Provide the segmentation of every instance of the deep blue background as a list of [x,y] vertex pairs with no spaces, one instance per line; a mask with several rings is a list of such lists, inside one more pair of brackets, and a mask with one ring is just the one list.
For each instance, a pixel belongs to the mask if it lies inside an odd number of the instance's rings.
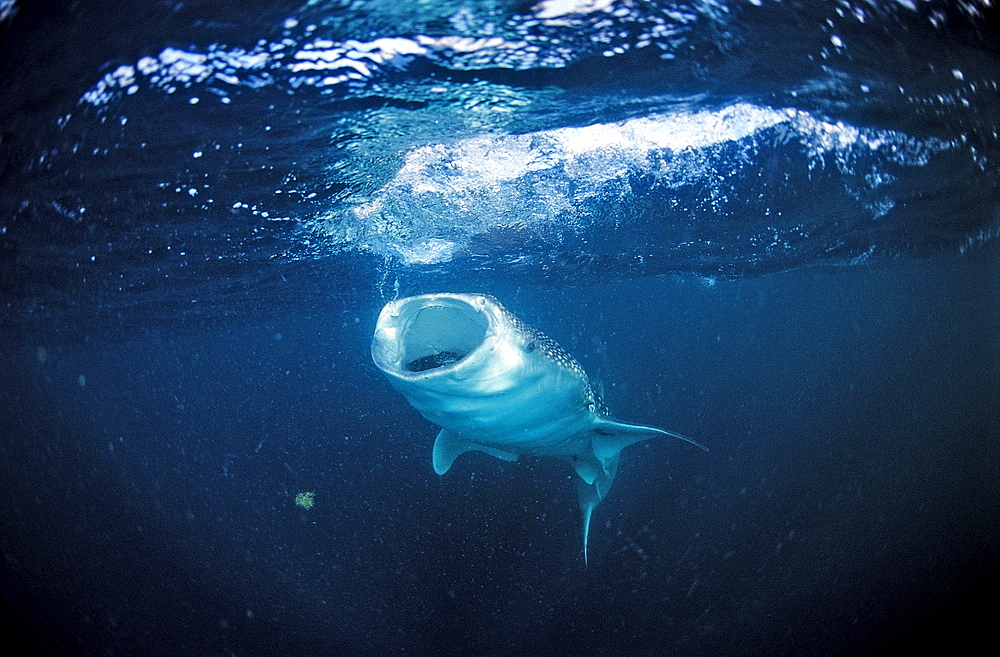
[[[390,389],[369,360],[368,340],[382,297],[369,292],[297,305],[263,303],[251,317],[78,324],[17,336],[7,330],[2,344],[4,609],[10,625],[42,654],[650,654],[900,654],[915,641],[928,650],[950,645],[954,636],[988,633],[988,609],[975,599],[996,585],[1000,352],[997,304],[1000,268],[994,248],[964,255],[850,268],[820,268],[731,282],[659,277],[589,286],[524,288],[469,278],[469,288],[497,294],[514,312],[560,341],[595,375],[616,415],[690,434],[711,446],[708,455],[679,442],[651,442],[627,449],[613,493],[595,514],[589,569],[581,563],[579,518],[570,473],[561,462],[526,459],[512,465],[473,453],[442,478],[434,475],[428,458],[434,431]],[[303,512],[292,501],[299,490],[316,490],[316,507]],[[414,277],[401,292],[427,291],[428,282]]]
[[[17,2],[17,14],[0,21],[0,632],[21,654],[62,656],[701,655],[767,656],[951,654],[993,637],[1000,537],[1000,252],[997,248],[1000,130],[996,12],[978,0],[902,2],[616,2],[626,12],[583,13],[567,25],[533,19],[531,2],[232,2],[213,0],[123,2]],[[434,430],[394,392],[370,361],[369,342],[379,308],[393,296],[438,291],[487,292],[581,361],[617,417],[687,434],[711,447],[707,454],[679,441],[648,442],[626,449],[616,483],[594,517],[586,568],[572,471],[558,460],[501,461],[470,453],[440,478],[429,463]],[[513,198],[546,200],[545,189],[574,189],[584,201],[540,218],[504,198],[506,215],[454,213],[471,238],[423,218],[456,205],[412,198],[391,183],[409,153],[434,143],[461,155],[463,140],[509,136],[659,116],[675,120],[737,106],[796,112],[813,133],[784,124],[711,146],[650,153],[595,196],[565,167],[511,181]],[[289,40],[291,53],[317,40],[500,34],[511,44],[509,62],[447,49],[374,67],[371,76],[339,87],[303,82],[276,58],[266,71],[238,71],[239,84],[146,79],[94,106],[83,99],[107,73],[172,48],[216,59]],[[443,237],[461,242],[454,260],[421,267],[395,259],[393,248]],[[361,220],[353,210],[381,194],[412,221],[400,229]],[[303,511],[293,499],[314,490],[316,507]],[[533,63],[536,50],[562,60]],[[529,218],[544,229],[518,229]]]

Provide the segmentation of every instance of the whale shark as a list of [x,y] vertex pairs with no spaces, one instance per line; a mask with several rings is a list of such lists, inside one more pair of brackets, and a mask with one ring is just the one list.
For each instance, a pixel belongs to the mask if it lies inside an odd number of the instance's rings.
[[484,294],[438,293],[400,298],[385,304],[378,317],[371,346],[373,361],[390,382],[422,416],[440,428],[432,449],[432,465],[438,476],[447,473],[458,456],[470,451],[479,451],[508,462],[523,456],[552,456],[566,460],[576,472],[578,496],[583,519],[583,556],[586,565],[591,517],[596,506],[606,497],[616,474],[622,449],[649,438],[670,437],[685,441],[707,451],[705,446],[680,434],[653,427],[628,423],[610,417],[580,364],[547,335],[531,327],[506,310],[494,297]]

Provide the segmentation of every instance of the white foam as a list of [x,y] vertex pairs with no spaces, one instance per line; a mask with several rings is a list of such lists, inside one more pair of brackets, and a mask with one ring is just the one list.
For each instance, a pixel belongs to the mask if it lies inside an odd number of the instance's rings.
[[587,14],[599,11],[607,11],[612,5],[614,0],[543,0],[533,7],[535,16],[541,19],[553,19],[575,14]]
[[[527,134],[464,139],[448,144],[430,144],[410,149],[396,175],[367,201],[354,207],[351,213],[366,239],[365,248],[412,263],[444,262],[461,252],[477,236],[505,229],[534,232],[588,230],[603,221],[615,222],[614,213],[594,209],[635,197],[630,180],[639,175],[673,186],[695,183],[711,187],[717,184],[719,158],[727,157],[712,151],[726,144],[742,142],[752,151],[760,147],[753,139],[795,139],[815,166],[824,166],[829,153],[834,164],[852,176],[851,163],[858,147],[867,152],[879,151],[882,159],[914,167],[926,164],[931,152],[945,145],[918,141],[898,133],[860,129],[842,122],[825,121],[800,110],[739,103],[721,109],[665,113],[613,123],[555,129]],[[866,187],[876,188],[892,178],[873,172],[865,178]],[[784,136],[760,137],[762,132],[779,125],[787,126]]]

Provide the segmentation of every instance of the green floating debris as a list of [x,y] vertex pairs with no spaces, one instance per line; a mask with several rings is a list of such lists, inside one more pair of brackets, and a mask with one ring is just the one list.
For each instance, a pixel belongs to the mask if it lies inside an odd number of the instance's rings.
[[315,492],[310,491],[308,492],[300,492],[295,495],[295,504],[300,507],[307,510],[311,509],[314,505]]

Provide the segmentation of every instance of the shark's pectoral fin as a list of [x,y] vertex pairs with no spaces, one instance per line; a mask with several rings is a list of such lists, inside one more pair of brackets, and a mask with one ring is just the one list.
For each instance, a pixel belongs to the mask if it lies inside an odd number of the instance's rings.
[[708,452],[707,447],[689,438],[679,434],[652,427],[630,424],[607,418],[597,418],[594,423],[591,442],[595,456],[602,461],[611,458],[619,453],[626,447],[632,444],[655,437],[668,436],[688,442]]
[[463,453],[470,451],[481,451],[500,459],[507,461],[514,461],[518,459],[518,454],[474,442],[446,429],[442,429],[435,441],[432,453],[432,460],[434,469],[437,474],[442,475],[448,471],[457,457]]

